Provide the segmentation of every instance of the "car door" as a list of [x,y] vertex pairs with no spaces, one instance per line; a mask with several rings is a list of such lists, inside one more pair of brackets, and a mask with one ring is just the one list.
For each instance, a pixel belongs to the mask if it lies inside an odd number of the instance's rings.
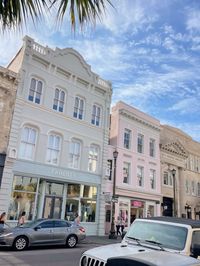
[[53,242],[53,236],[54,224],[53,220],[46,220],[48,221],[43,221],[36,226],[33,231],[32,236],[32,244],[35,245],[39,245],[52,244]]
[[53,237],[54,239],[54,243],[57,244],[65,244],[66,242],[67,235],[69,234],[70,230],[70,225],[67,221],[61,220],[55,220],[54,229]]

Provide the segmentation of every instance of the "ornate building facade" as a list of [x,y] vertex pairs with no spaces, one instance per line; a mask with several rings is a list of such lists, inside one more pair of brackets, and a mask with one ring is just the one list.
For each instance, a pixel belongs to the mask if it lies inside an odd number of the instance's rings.
[[109,131],[110,104],[111,102],[112,90],[110,82],[104,80],[94,73],[91,68],[77,51],[68,48],[64,49],[55,48],[55,50],[40,45],[31,38],[26,36],[22,47],[7,68],[20,74],[20,82],[18,86],[16,101],[9,141],[9,148],[11,152],[6,160],[1,191],[5,191],[4,197],[0,202],[0,209],[8,212],[8,222],[15,224],[21,211],[26,211],[27,220],[32,220],[36,218],[64,218],[72,221],[78,212],[82,224],[86,229],[88,234],[104,234],[104,223],[105,203],[102,199],[102,190],[105,172]]
[[[7,191],[2,188],[1,187],[4,187],[4,185],[7,185],[5,180],[2,179],[5,164],[6,156],[9,151],[7,148],[10,131],[11,124],[15,101],[16,95],[17,84],[18,80],[17,78],[17,74],[12,71],[11,71],[6,68],[0,67],[0,124],[1,124],[0,128],[0,203],[5,196],[6,192]],[[3,204],[0,208],[0,213],[5,210],[4,209],[4,205]]]
[[168,126],[161,126],[161,166],[162,188],[163,199],[162,206],[162,214],[168,216],[175,216],[188,218],[199,219],[200,203],[200,143],[196,142],[188,135],[179,129]]

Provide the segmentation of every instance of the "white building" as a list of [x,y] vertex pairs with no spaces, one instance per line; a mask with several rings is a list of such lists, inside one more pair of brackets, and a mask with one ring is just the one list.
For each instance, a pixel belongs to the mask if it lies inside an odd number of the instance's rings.
[[109,129],[109,118],[112,89],[110,83],[99,78],[99,76],[92,72],[90,67],[79,53],[72,49],[57,49],[53,50],[47,47],[43,47],[26,35],[23,46],[9,65],[9,69],[19,73],[21,78],[18,89],[8,149],[8,156],[6,161],[2,185],[0,192],[0,210],[8,212],[8,219],[10,223],[15,223],[20,213],[25,210],[27,219],[55,217],[73,220],[76,213],[80,215],[82,225],[86,228],[88,234],[104,234],[105,201],[102,193],[106,164]]

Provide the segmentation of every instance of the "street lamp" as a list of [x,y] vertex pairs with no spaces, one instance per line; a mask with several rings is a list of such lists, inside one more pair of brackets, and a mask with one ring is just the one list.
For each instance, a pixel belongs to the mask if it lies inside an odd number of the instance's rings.
[[113,153],[114,162],[114,166],[113,181],[113,186],[112,201],[111,200],[112,204],[112,215],[111,228],[109,236],[109,239],[116,239],[117,237],[115,233],[115,202],[116,198],[115,194],[116,184],[116,161],[118,156],[118,152],[116,149]]
[[176,170],[174,169],[172,170],[173,182],[173,215],[175,218],[176,214],[176,204],[175,202],[176,198],[176,194],[175,196],[176,192],[175,194],[176,189],[175,184],[175,180]]

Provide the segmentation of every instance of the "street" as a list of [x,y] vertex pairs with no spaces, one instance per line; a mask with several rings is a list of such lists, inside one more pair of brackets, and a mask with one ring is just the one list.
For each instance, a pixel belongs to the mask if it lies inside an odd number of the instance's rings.
[[54,266],[52,265],[59,266],[78,266],[79,260],[82,253],[86,250],[99,245],[100,244],[87,244],[83,243],[78,245],[75,249],[70,249],[63,247],[54,247],[42,248],[44,247],[36,248],[32,248],[25,251],[19,252],[15,252],[10,249],[0,248],[0,265],[3,266]]

